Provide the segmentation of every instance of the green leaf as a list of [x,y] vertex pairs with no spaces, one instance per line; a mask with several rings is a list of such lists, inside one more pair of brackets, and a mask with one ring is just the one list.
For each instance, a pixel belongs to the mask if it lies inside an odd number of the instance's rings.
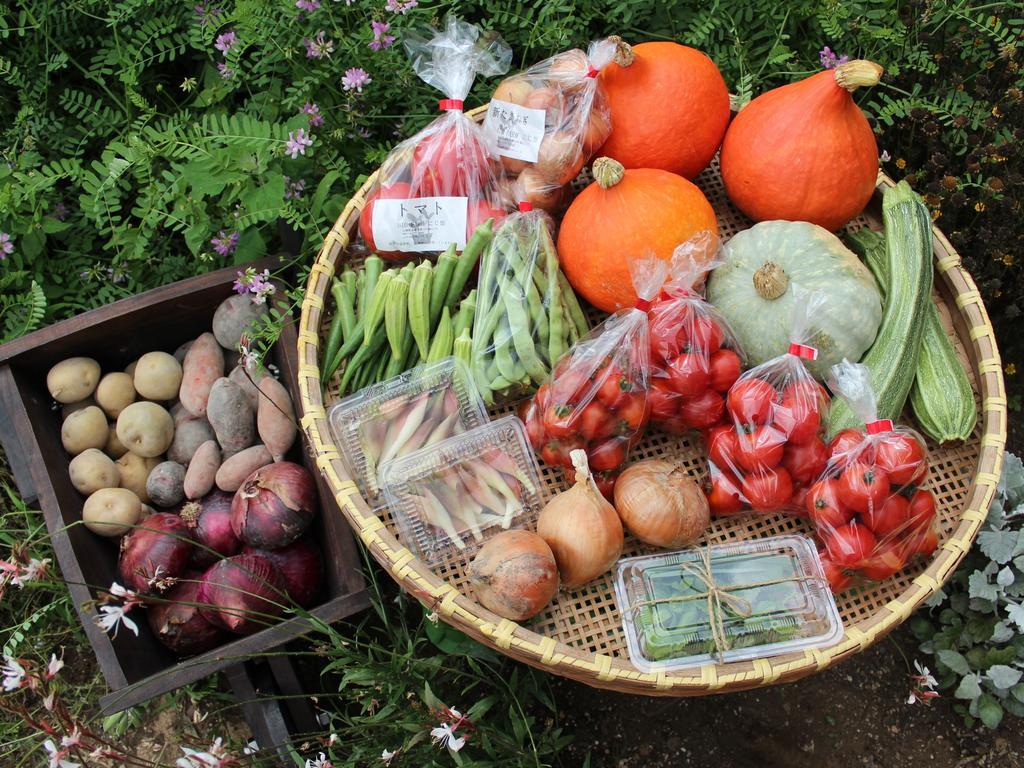
[[977,539],[979,548],[988,558],[1000,564],[1008,562],[1012,556],[1017,544],[1017,536],[1015,531],[986,530],[979,533]]
[[966,674],[962,679],[954,694],[954,698],[969,700],[978,698],[982,693],[980,686],[980,678],[974,674]]
[[430,710],[439,710],[444,707],[443,703],[439,700],[433,692],[428,682],[424,682],[424,690],[422,696],[423,701]]
[[267,253],[267,247],[260,232],[257,228],[253,227],[244,231],[240,237],[234,255],[234,264],[241,264],[261,258]]
[[1010,603],[1007,607],[1007,617],[1016,624],[1020,631],[1024,632],[1024,604],[1018,604]]
[[1003,716],[1003,709],[996,698],[989,694],[983,694],[978,702],[978,715],[981,720],[988,728],[993,729],[997,728],[1001,721]]
[[996,688],[1003,690],[1010,689],[1018,683],[1024,675],[1021,670],[1002,664],[997,664],[990,667],[987,673],[988,678]]
[[969,576],[969,597],[971,598],[995,601],[998,596],[998,587],[990,583],[984,573],[980,571],[976,571]]
[[952,650],[939,650],[936,655],[939,661],[948,668],[959,675],[966,675],[970,673],[970,667],[965,657],[959,652]]

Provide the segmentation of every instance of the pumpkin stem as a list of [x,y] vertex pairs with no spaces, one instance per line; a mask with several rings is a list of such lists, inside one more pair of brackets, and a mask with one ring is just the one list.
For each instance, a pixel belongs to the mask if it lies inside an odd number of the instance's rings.
[[609,157],[599,157],[593,163],[592,172],[596,182],[604,189],[608,189],[619,183],[623,177],[625,169],[621,163]]
[[620,36],[613,35],[608,37],[608,40],[615,43],[616,49],[612,60],[621,67],[628,67],[635,61],[635,55],[631,46],[623,40]]
[[834,74],[836,83],[851,93],[859,87],[870,87],[878,84],[885,69],[881,65],[867,60],[853,60],[835,67]]
[[753,274],[753,283],[758,295],[767,300],[775,300],[784,294],[789,284],[789,277],[783,269],[773,262],[767,261]]

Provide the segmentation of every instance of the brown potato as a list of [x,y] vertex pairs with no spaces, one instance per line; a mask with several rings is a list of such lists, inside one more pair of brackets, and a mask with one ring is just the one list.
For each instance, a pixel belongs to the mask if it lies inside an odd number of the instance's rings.
[[103,449],[106,454],[115,460],[123,456],[128,450],[117,437],[116,428],[116,423],[109,424],[109,435],[106,443]]
[[287,389],[274,377],[268,375],[259,381],[260,394],[257,413],[257,428],[260,439],[270,452],[275,462],[281,461],[294,442],[297,432],[294,407]]
[[180,363],[183,363],[188,350],[194,341],[190,340],[180,345],[173,354],[174,358]]
[[249,295],[236,295],[229,297],[222,302],[215,311],[212,323],[213,334],[220,345],[229,350],[235,350],[238,346],[242,334],[250,330],[256,321],[266,314],[268,307],[264,304],[255,304]]
[[160,462],[160,457],[142,457],[128,451],[115,462],[119,470],[121,481],[121,487],[131,490],[142,502],[146,503],[150,501],[146,487],[147,480],[150,473]]
[[122,535],[141,518],[142,506],[140,500],[133,492],[125,488],[108,488],[95,491],[85,501],[82,512],[82,518],[86,528],[99,535],[112,537]]
[[134,377],[134,372],[136,368],[138,360],[134,360],[125,367],[124,372],[130,376]]
[[204,333],[193,342],[186,355],[183,366],[183,377],[179,393],[181,404],[193,416],[205,416],[211,388],[216,380],[224,376],[224,353],[212,333]]
[[95,394],[95,398],[98,404],[110,418],[116,419],[122,410],[136,400],[136,392],[131,375],[121,372],[112,372],[103,376],[98,385]]
[[211,439],[199,446],[187,468],[183,484],[183,489],[186,497],[191,500],[203,497],[213,488],[217,472],[221,465],[221,451],[215,440]]
[[101,489],[118,487],[120,483],[120,472],[112,459],[101,451],[94,448],[89,448],[73,458],[69,465],[69,473],[72,484],[79,492],[87,495]]
[[174,461],[164,461],[153,468],[148,477],[146,483],[147,494],[152,502],[162,507],[169,508],[181,502],[184,498],[183,484],[185,475],[185,466]]
[[131,404],[122,411],[117,420],[117,434],[120,441],[132,452],[144,457],[155,457],[165,452],[172,442],[174,431],[173,421],[169,413],[161,406],[153,402],[143,401]]
[[61,429],[61,439],[65,450],[72,455],[76,455],[90,448],[102,448],[106,444],[108,436],[108,424],[105,416],[100,408],[93,405],[74,412],[63,422]]
[[231,454],[253,445],[256,435],[253,409],[239,386],[227,378],[221,378],[212,387],[208,402],[207,417],[216,434],[217,440],[225,454]]
[[98,405],[93,397],[89,397],[84,400],[69,404],[62,405],[61,412],[61,420],[62,422],[74,412],[82,410],[87,407]]
[[217,487],[221,490],[227,492],[233,492],[238,490],[249,475],[256,470],[273,462],[272,456],[265,446],[258,444],[239,452],[228,458],[222,463],[216,473],[215,480]]
[[51,396],[60,403],[73,403],[83,400],[93,394],[99,381],[101,372],[99,363],[95,359],[84,357],[74,357],[61,361],[52,367],[47,374],[46,381],[47,388]]
[[137,362],[134,374],[134,386],[139,395],[147,399],[157,401],[168,401],[177,398],[182,378],[182,367],[173,355],[160,351],[154,351],[142,355]]

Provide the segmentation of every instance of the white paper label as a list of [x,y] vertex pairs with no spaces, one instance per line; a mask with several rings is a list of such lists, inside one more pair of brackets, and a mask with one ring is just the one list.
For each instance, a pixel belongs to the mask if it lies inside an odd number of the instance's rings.
[[485,130],[495,143],[500,155],[529,162],[537,162],[539,149],[545,133],[545,111],[541,109],[531,109],[500,100],[491,100],[485,122]]
[[378,250],[416,252],[443,251],[453,242],[461,249],[466,242],[468,198],[464,197],[422,197],[410,199],[374,199],[372,228],[374,242]]

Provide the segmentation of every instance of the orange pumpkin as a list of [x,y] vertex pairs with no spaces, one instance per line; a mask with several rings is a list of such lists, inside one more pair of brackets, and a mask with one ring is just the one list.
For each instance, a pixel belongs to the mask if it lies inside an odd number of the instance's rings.
[[713,61],[698,50],[672,42],[648,42],[631,47],[635,59],[625,67],[613,62],[602,70],[599,77],[604,87],[611,114],[612,132],[598,154],[616,158],[627,168],[656,168],[674,172],[691,179],[696,177],[710,162],[720,145],[730,118],[729,94],[725,82]]
[[878,152],[873,130],[850,94],[858,87],[877,84],[883,69],[870,61],[856,60],[760,95],[739,112],[726,133],[720,157],[721,173],[729,197],[739,209],[756,221],[775,220],[809,221],[834,232],[862,211],[874,191],[878,169]]
[[616,160],[601,156],[592,165],[595,181],[580,193],[565,213],[559,233],[557,247],[563,271],[576,292],[594,306],[607,312],[634,305],[636,300],[629,269],[630,259],[652,255],[665,260],[670,259],[675,248],[698,232],[706,229],[715,235],[706,257],[711,258],[717,247],[717,223],[713,209],[699,188],[680,176],[660,169],[626,169]]

